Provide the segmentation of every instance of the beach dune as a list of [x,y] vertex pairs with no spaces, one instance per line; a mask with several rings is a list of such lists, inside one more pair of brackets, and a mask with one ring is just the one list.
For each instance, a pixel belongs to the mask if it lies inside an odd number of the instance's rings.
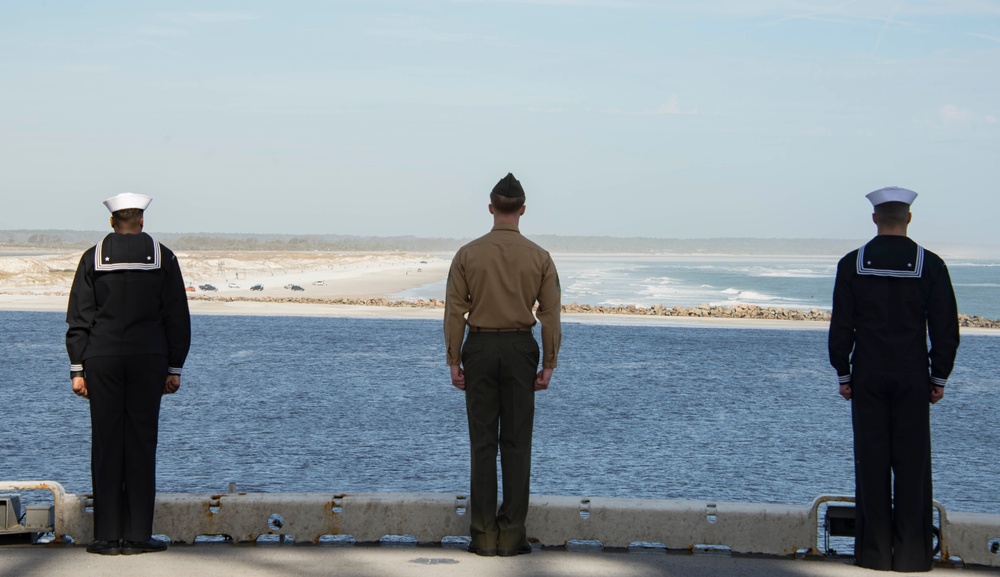
[[[279,298],[336,299],[389,298],[400,292],[443,281],[447,273],[451,255],[400,253],[242,252],[177,251],[183,275],[193,295],[205,295],[213,300],[192,299],[191,307],[194,312],[245,314],[288,314],[292,311],[320,315],[330,306],[267,302]],[[22,251],[17,254],[0,254],[0,310],[64,310],[81,252],[45,254],[26,254]],[[198,286],[212,284],[218,291],[203,291]],[[284,287],[295,284],[305,290],[299,291]],[[261,285],[264,290],[250,290],[254,285]],[[228,303],[225,298],[239,299]],[[440,311],[432,311],[433,315],[440,316]]]
[[[186,282],[190,286],[189,303],[193,314],[213,314],[270,316],[359,317],[443,319],[442,284],[447,277],[451,254],[425,254],[394,252],[346,252],[184,251],[176,253]],[[564,302],[563,321],[616,324],[664,324],[684,326],[719,326],[737,328],[765,328],[826,329],[828,314],[816,310],[798,311],[754,306],[681,308],[657,305],[647,308],[632,306],[595,306]],[[51,253],[19,249],[17,253],[0,251],[0,310],[35,311],[65,311],[72,281],[82,251]],[[960,315],[963,332],[983,332],[999,334],[1000,321]],[[399,293],[428,286],[423,302],[408,303]],[[209,283],[218,289],[206,292],[198,287]],[[261,285],[263,290],[251,290],[254,285]],[[299,286],[301,291],[286,287]]]

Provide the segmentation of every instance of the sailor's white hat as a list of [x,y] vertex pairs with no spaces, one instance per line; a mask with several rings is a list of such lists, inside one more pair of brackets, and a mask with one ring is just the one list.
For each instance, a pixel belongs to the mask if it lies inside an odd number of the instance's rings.
[[127,209],[135,209],[146,210],[152,200],[151,197],[139,194],[128,192],[124,192],[105,200],[104,205],[113,213],[120,210]]
[[866,196],[870,201],[874,207],[887,202],[901,202],[910,206],[917,196],[917,193],[911,190],[899,187],[892,186],[879,189],[869,193]]

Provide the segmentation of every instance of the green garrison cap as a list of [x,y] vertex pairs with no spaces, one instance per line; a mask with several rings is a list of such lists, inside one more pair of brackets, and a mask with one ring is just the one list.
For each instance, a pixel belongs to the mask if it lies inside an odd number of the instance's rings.
[[512,173],[509,173],[497,183],[491,192],[500,196],[514,198],[526,196],[520,182],[516,179]]

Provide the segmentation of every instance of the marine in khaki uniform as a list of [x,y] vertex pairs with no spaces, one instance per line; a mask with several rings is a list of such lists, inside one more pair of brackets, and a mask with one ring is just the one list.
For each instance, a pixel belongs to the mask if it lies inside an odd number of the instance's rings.
[[[481,555],[513,556],[532,552],[525,529],[529,501],[531,449],[535,391],[547,389],[556,363],[561,339],[560,316],[560,287],[556,269],[548,252],[521,235],[517,224],[525,211],[523,187],[511,173],[499,181],[491,193],[489,210],[495,221],[491,232],[460,248],[452,261],[447,284],[444,331],[452,385],[465,392],[471,446],[470,529],[471,541],[468,551]],[[500,449],[504,496],[498,510],[496,456]],[[539,371],[539,348],[531,329],[537,322],[541,322],[542,367]],[[537,301],[537,313],[531,312]]]
[[878,235],[862,247],[846,255],[838,264],[829,337],[829,358],[839,377],[841,395],[852,403],[856,480],[856,526],[855,555],[858,565],[872,569],[912,572],[932,569],[932,493],[929,406],[943,398],[946,381],[952,370],[960,340],[956,302],[947,267],[940,257],[908,238],[909,206],[918,195],[907,189],[888,187],[869,193]]

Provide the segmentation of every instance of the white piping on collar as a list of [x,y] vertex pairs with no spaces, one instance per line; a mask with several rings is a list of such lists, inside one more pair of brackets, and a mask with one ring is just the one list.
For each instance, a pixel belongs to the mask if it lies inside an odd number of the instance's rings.
[[862,246],[859,250],[856,264],[857,274],[861,275],[904,278],[920,278],[922,275],[922,270],[924,262],[924,249],[918,245],[913,270],[907,271],[900,271],[888,269],[883,269],[869,268],[866,263],[864,257],[864,253],[866,246]]
[[160,244],[151,237],[150,238],[153,244],[153,254],[151,258],[151,262],[145,263],[125,263],[105,264],[102,252],[104,241],[97,243],[95,254],[95,270],[100,271],[133,270],[157,270],[161,268],[161,253]]

